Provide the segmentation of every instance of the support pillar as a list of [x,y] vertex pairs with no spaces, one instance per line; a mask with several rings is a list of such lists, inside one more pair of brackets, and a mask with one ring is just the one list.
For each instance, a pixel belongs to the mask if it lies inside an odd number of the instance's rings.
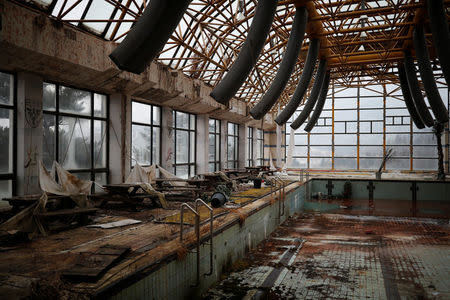
[[161,141],[161,166],[169,172],[174,173],[173,165],[175,152],[174,151],[174,142],[173,119],[173,110],[168,107],[162,107]]
[[203,174],[208,172],[209,152],[209,116],[205,114],[197,115],[197,151],[196,155],[197,167],[197,174]]
[[38,163],[42,157],[42,145],[43,139],[42,116],[43,79],[33,74],[25,73],[18,73],[17,78],[17,191],[17,195],[23,195],[40,193],[40,189],[38,181]]

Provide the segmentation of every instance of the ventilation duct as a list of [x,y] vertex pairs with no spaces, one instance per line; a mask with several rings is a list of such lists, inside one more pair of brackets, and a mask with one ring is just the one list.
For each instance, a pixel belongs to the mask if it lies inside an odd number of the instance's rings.
[[450,32],[446,17],[446,13],[444,9],[443,0],[427,0],[427,6],[428,14],[430,21],[430,25],[432,33],[433,43],[446,81],[447,85],[450,86]]
[[310,43],[306,59],[301,77],[294,93],[291,99],[285,107],[283,111],[279,114],[275,120],[276,123],[281,126],[281,125],[285,124],[295,111],[303,98],[310,83],[315,66],[319,51],[320,45],[320,39],[313,39]]
[[240,88],[254,66],[267,38],[275,14],[278,1],[276,0],[260,0],[258,3],[253,20],[246,39],[237,58],[225,76],[213,90],[210,94],[210,96],[220,103],[227,104]]
[[419,69],[420,75],[427,97],[429,103],[435,117],[438,122],[443,123],[448,122],[448,112],[442,100],[437,87],[434,77],[427,48],[426,43],[423,27],[421,26],[416,26],[413,33],[413,39],[415,51]]
[[405,70],[403,66],[403,64],[399,63],[397,67],[398,69],[398,74],[401,88],[405,104],[414,123],[418,129],[422,129],[425,127],[418,113],[411,97],[411,96],[406,76]]
[[142,73],[148,65],[158,54],[161,51],[183,16],[191,0],[151,0],[144,12],[122,42],[109,56],[119,69],[138,74]]
[[411,55],[408,51],[405,51],[404,66],[410,93],[412,97],[417,111],[423,123],[428,127],[433,126],[433,119],[427,107],[420,89],[417,77],[413,59]]
[[305,132],[309,132],[313,129],[317,122],[322,112],[326,99],[329,87],[330,79],[330,72],[328,71],[323,82],[319,96],[316,106],[315,105],[314,111],[306,126],[305,127]]
[[327,61],[325,59],[321,59],[318,67],[314,84],[309,97],[301,113],[291,125],[292,128],[297,129],[303,124],[311,112],[314,106],[317,101],[318,96],[320,92],[325,78],[327,65]]
[[304,36],[308,17],[308,13],[305,7],[301,7],[297,9],[294,19],[291,32],[283,58],[276,75],[272,83],[260,102],[256,106],[251,109],[250,114],[253,118],[259,120],[271,109],[280,96],[286,85],[294,69],[300,51]]

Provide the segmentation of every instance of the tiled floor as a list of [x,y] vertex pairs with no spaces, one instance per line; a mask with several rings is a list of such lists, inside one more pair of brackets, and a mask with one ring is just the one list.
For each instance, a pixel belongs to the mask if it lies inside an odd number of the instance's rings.
[[205,299],[370,299],[450,299],[450,228],[448,220],[440,220],[388,217],[357,216],[318,213],[298,215],[288,220],[268,239],[262,243],[243,260],[235,264],[235,271],[205,294]]

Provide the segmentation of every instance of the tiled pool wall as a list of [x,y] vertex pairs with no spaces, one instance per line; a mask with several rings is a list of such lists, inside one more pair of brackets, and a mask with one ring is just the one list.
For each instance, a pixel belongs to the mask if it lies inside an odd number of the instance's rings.
[[[310,192],[306,195],[305,210],[331,211],[342,207],[342,205],[350,204],[356,209],[369,209],[372,204],[372,209],[375,213],[402,216],[449,217],[450,211],[450,182],[424,181],[366,180],[354,179],[350,180],[342,179],[328,179],[323,178],[310,180],[307,184],[306,190]],[[344,185],[348,180],[351,184],[352,194],[348,202],[321,200],[314,199],[313,196],[320,192],[324,195],[341,195],[344,189]]]
[[304,186],[300,186],[286,193],[284,215],[279,218],[279,201],[271,203],[250,215],[245,219],[244,224],[235,223],[215,235],[213,240],[214,257],[213,274],[209,276],[202,275],[209,271],[209,244],[203,243],[200,249],[201,259],[200,266],[201,270],[200,285],[196,287],[192,287],[196,279],[196,254],[192,251],[182,260],[175,260],[165,263],[161,263],[158,269],[144,278],[124,288],[112,297],[112,299],[188,299],[197,298],[219,279],[224,270],[237,260],[245,256],[248,250],[254,248],[277,228],[286,218],[303,209],[305,198]]

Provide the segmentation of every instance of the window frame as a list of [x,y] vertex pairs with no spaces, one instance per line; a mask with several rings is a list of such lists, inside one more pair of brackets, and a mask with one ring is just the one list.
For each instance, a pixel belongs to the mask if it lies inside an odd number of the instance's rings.
[[247,154],[246,165],[249,167],[253,167],[254,165],[253,157],[254,151],[254,133],[255,131],[253,127],[248,126],[247,129],[247,143],[248,145],[247,150]]
[[[230,169],[230,163],[232,163],[233,167],[231,167],[235,169],[239,168],[239,124],[227,121],[227,168]],[[233,159],[230,160],[229,156],[228,155],[229,144],[228,142],[230,138],[234,140],[234,155]],[[229,128],[230,124],[234,127],[234,133],[230,134]]]
[[[90,168],[78,169],[68,169],[66,170],[73,174],[84,173],[90,173],[90,180],[95,181],[96,174],[106,174],[106,183],[109,183],[110,171],[110,146],[109,148],[110,140],[110,98],[108,94],[101,93],[88,89],[81,88],[48,80],[43,80],[43,83],[55,85],[55,111],[47,110],[42,107],[42,114],[51,115],[55,117],[55,147],[54,160],[60,163],[59,160],[59,126],[60,128],[59,119],[62,117],[79,118],[91,121],[90,122],[91,147],[90,162]],[[90,93],[91,106],[91,115],[85,115],[63,112],[60,111],[60,95],[59,91],[60,86],[83,91]],[[94,121],[104,121],[106,124],[105,144],[106,148],[106,166],[101,168],[95,168],[95,164],[94,143],[92,142],[94,138]],[[106,117],[99,117],[94,115],[94,94],[98,94],[106,96]]]
[[[189,178],[197,174],[197,155],[196,157],[197,149],[197,115],[190,113],[178,110],[172,110],[173,121],[172,126],[173,131],[174,143],[173,162],[172,166],[173,166],[174,175],[177,175],[177,167],[182,166],[188,166],[188,178]],[[177,131],[183,131],[188,132],[188,163],[177,163],[176,159],[177,149]],[[188,116],[188,129],[182,128],[177,127],[177,120],[176,116],[177,112],[189,115]],[[194,135],[194,160],[195,161],[191,162],[191,141],[190,136],[192,132]],[[194,129],[191,128],[191,115],[194,119]],[[194,167],[194,171],[191,175],[191,169],[192,165]]]
[[[264,130],[262,129],[256,128],[256,143],[258,148],[258,142],[260,142],[260,146],[259,144],[261,156],[260,157],[256,157],[256,160],[257,166],[263,166],[264,164]],[[261,132],[261,137],[259,137],[258,132]],[[259,161],[259,165],[258,163]]]
[[[159,128],[159,150],[158,148],[159,154],[159,161],[155,164],[160,165],[161,164],[162,142],[162,106],[152,104],[137,100],[131,100],[131,125],[130,144],[133,148],[133,125],[143,126],[150,127],[151,136],[150,137],[150,149],[153,149],[153,128],[155,127]],[[137,122],[133,122],[133,102],[150,106],[151,115],[150,118],[150,124],[143,123]],[[159,107],[159,111],[160,125],[154,125],[153,118],[153,107]],[[147,167],[155,163],[153,160],[153,156],[151,153],[150,158],[150,165],[140,165],[146,167]],[[133,162],[136,159],[132,158],[130,161],[131,167],[132,169],[134,167]],[[133,151],[131,147],[131,153]]]
[[7,109],[12,110],[13,120],[12,124],[13,128],[12,133],[13,136],[12,141],[12,152],[13,150],[12,157],[12,172],[4,173],[0,173],[0,181],[11,181],[11,195],[14,196],[17,194],[17,143],[17,91],[18,93],[17,84],[17,74],[13,72],[5,71],[0,68],[0,72],[6,74],[11,75],[13,78],[12,83],[13,81],[13,90],[12,105],[0,104],[0,109]]
[[[214,166],[214,172],[222,170],[221,169],[221,152],[222,154],[221,145],[221,120],[212,118],[209,118],[208,123],[208,170],[210,170],[209,167],[212,163]],[[212,161],[209,160],[209,139],[212,135],[214,138],[214,160]],[[210,131],[209,123],[211,120],[214,121],[215,130],[214,132]],[[216,141],[218,136],[219,144],[217,145]],[[217,153],[216,149],[218,149],[219,153],[217,158]]]

